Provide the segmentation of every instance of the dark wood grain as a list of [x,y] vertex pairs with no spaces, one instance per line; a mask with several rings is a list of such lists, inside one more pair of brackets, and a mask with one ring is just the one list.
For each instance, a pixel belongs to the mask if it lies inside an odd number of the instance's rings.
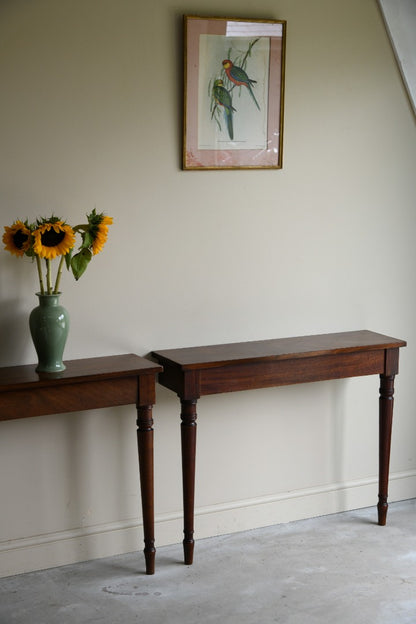
[[206,395],[302,383],[378,374],[381,381],[379,404],[379,436],[380,442],[379,465],[379,493],[378,516],[380,526],[386,524],[389,467],[393,406],[394,379],[398,371],[399,349],[407,345],[405,341],[366,330],[307,336],[154,351],[152,355],[165,369],[159,376],[159,382],[176,393],[181,401],[182,460],[184,508],[184,551],[185,563],[192,563],[194,547],[194,495],[196,444],[196,403],[199,398]]
[[0,368],[0,421],[23,418],[116,406],[134,404],[137,409],[137,432],[145,549],[146,573],[153,574],[155,566],[154,525],[154,492],[153,435],[152,407],[155,402],[155,377],[163,368],[159,365],[133,354],[120,355],[76,360],[65,362],[67,369],[58,375],[47,376],[36,373],[36,365],[31,365]]

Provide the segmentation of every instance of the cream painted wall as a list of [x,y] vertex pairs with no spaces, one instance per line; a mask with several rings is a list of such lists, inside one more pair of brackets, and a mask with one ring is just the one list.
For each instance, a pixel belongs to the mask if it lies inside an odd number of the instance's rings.
[[[161,0],[147,3],[136,0],[4,0],[0,5],[0,203],[3,224],[54,212],[75,223],[94,207],[115,217],[107,245],[78,284],[65,274],[62,303],[69,309],[72,323],[66,358],[133,352],[144,355],[153,349],[367,328],[408,340],[396,385],[395,427],[392,446],[390,500],[416,496],[416,432],[412,386],[415,373],[415,248],[416,142],[415,123],[376,0],[257,0],[229,0],[226,15],[288,20],[283,170],[277,171],[181,172],[181,14],[224,15],[222,3],[203,0],[192,4]],[[199,402],[196,538],[368,505],[377,502],[377,457],[378,379],[366,378],[206,397]],[[0,423],[0,575],[9,574],[142,548],[134,409],[116,409]],[[173,394],[159,387],[155,411],[155,434],[157,545],[180,543],[182,536],[178,401]],[[35,362],[26,317],[35,304],[36,277],[34,267],[2,251],[0,262],[0,366]]]

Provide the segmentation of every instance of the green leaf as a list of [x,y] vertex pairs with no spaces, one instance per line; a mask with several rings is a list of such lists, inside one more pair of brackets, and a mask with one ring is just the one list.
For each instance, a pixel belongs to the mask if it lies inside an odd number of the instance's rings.
[[72,256],[73,249],[71,249],[65,256],[65,261],[67,270],[69,270],[71,268],[71,264]]
[[81,248],[87,248],[91,247],[93,242],[93,238],[89,230],[86,230],[82,235],[82,243]]
[[85,248],[86,249],[81,249],[81,251],[74,256],[71,261],[71,266],[73,274],[76,280],[80,278],[85,271],[92,257],[92,254],[90,250]]

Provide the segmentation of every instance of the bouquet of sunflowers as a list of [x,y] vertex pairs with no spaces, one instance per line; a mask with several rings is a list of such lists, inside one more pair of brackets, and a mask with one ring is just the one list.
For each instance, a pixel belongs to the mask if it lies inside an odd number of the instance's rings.
[[[58,294],[64,261],[68,270],[72,270],[74,276],[77,281],[86,269],[92,257],[101,251],[107,239],[108,227],[113,221],[111,217],[106,216],[102,213],[96,213],[95,208],[87,217],[87,223],[72,227],[58,217],[43,218],[37,219],[35,223],[31,224],[27,221],[16,220],[10,227],[4,226],[3,242],[6,250],[18,257],[28,256],[36,261],[40,288],[40,294]],[[55,279],[53,281],[51,261],[60,256],[60,260]],[[81,236],[81,244],[75,254],[73,253],[77,234]],[[42,260],[45,260],[46,268],[46,282],[42,271]]]

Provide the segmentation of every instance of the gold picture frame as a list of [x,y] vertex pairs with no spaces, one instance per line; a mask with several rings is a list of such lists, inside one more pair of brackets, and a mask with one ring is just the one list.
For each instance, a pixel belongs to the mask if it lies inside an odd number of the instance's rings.
[[224,169],[278,169],[282,167],[286,24],[285,20],[273,20],[184,16],[184,117],[183,140],[183,170]]

